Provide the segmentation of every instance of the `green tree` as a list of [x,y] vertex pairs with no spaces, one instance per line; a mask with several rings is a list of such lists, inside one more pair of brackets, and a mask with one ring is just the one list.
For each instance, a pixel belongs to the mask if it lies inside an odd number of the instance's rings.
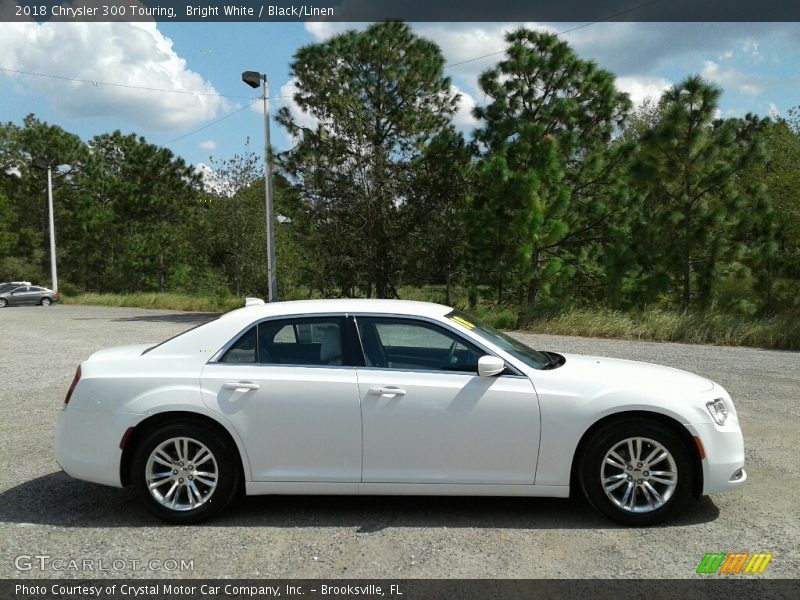
[[716,120],[715,116],[721,91],[698,76],[692,76],[667,91],[661,99],[662,115],[656,126],[646,131],[641,138],[639,155],[634,165],[633,176],[645,196],[632,235],[641,269],[638,275],[642,301],[652,300],[665,293],[675,298],[682,310],[687,311],[694,303],[700,308],[711,306],[724,260],[732,250],[730,236],[740,221],[739,214],[748,208],[757,209],[758,203],[766,201],[761,196],[762,190],[743,186],[739,176],[762,154],[758,136],[764,122],[749,114],[745,119]]
[[60,243],[64,227],[72,221],[75,201],[79,194],[76,178],[85,167],[88,156],[86,145],[76,136],[59,127],[39,121],[34,115],[28,115],[21,126],[10,123],[0,126],[0,192],[6,199],[5,215],[1,215],[6,226],[0,225],[12,234],[7,236],[4,253],[13,259],[5,271],[15,278],[35,279],[42,284],[46,281],[45,273],[49,272],[49,232],[46,171],[32,167],[35,161],[40,161],[53,167],[54,209],[60,265],[66,254]]
[[491,101],[474,112],[483,125],[476,133],[477,146],[482,152],[471,219],[476,228],[470,238],[478,243],[471,251],[478,271],[493,278],[500,299],[507,288],[516,292],[518,299],[533,303],[539,295],[548,296],[553,285],[565,285],[575,275],[591,275],[591,254],[587,249],[605,239],[607,226],[612,216],[623,211],[628,195],[621,169],[630,146],[624,143],[612,144],[612,139],[630,107],[629,97],[616,89],[612,74],[577,56],[568,44],[554,35],[521,28],[507,34],[507,58],[480,76],[480,87]]
[[800,196],[797,192],[800,187],[800,114],[797,109],[791,109],[786,118],[778,118],[768,121],[763,132],[763,143],[766,153],[766,160],[754,162],[742,178],[750,186],[764,185],[764,194],[770,199],[770,205],[754,211],[748,211],[748,221],[755,221],[750,231],[745,232],[749,246],[744,261],[754,278],[754,287],[762,308],[768,312],[776,312],[793,307],[800,307],[800,293],[795,282],[800,276]]
[[294,148],[280,157],[283,170],[297,183],[306,206],[303,226],[307,228],[309,249],[319,262],[319,275],[349,295],[360,285],[368,295],[391,296],[403,265],[403,245],[408,233],[408,221],[402,217],[417,160],[426,142],[447,127],[458,100],[447,77],[443,75],[444,60],[436,44],[415,36],[406,24],[394,21],[372,25],[363,31],[349,31],[322,43],[300,48],[290,66],[298,88],[293,100],[316,122],[311,126],[305,125],[287,108],[280,109],[277,119],[298,142]]
[[[206,223],[197,245],[205,250],[211,264],[220,268],[229,289],[236,295],[249,295],[264,296],[266,287],[266,253],[265,194],[262,159],[249,152],[221,161],[212,161],[214,172],[213,184],[208,188],[205,201]],[[279,296],[284,299],[299,295],[301,261],[305,258],[303,249],[296,243],[294,225],[298,211],[296,194],[284,177],[276,174],[273,178],[273,196],[276,221],[275,225]]]
[[195,264],[197,256],[189,241],[189,233],[198,217],[200,202],[200,180],[194,169],[167,149],[150,144],[143,138],[133,134],[125,135],[118,131],[94,137],[90,143],[91,159],[77,181],[82,193],[71,237],[73,244],[70,253],[79,263],[75,276],[82,276],[84,287],[100,287],[117,291],[165,291],[170,277],[179,269]]
[[466,208],[470,193],[471,175],[471,152],[462,135],[453,128],[446,128],[425,147],[414,169],[404,218],[408,220],[409,239],[411,243],[407,244],[408,268],[405,279],[418,285],[434,283],[445,284],[444,303],[450,305],[452,289],[456,281],[460,280],[467,243],[466,220]]

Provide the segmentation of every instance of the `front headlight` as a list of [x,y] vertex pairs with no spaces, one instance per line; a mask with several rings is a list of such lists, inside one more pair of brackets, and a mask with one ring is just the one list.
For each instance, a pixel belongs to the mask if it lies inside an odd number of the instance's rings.
[[716,423],[721,426],[725,424],[728,416],[728,411],[725,402],[721,397],[707,403],[706,406],[709,412]]

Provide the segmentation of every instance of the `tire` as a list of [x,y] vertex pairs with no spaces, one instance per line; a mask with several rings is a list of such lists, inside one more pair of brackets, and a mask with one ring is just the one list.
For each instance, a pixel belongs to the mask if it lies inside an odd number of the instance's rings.
[[688,500],[693,486],[694,470],[686,444],[673,430],[657,422],[643,419],[619,421],[596,431],[588,441],[579,466],[580,484],[589,503],[599,512],[619,523],[630,526],[646,526],[661,523],[673,517]]
[[[207,520],[222,511],[236,496],[241,484],[241,470],[237,451],[212,427],[199,423],[175,423],[167,424],[147,435],[135,449],[131,467],[131,480],[136,493],[149,511],[163,521],[175,524],[191,524]],[[147,481],[154,483],[165,482],[151,490]],[[191,464],[193,459],[199,459],[199,465]]]
[[40,304],[45,307],[49,307],[52,303],[52,301],[50,298],[44,297],[40,302]]
[[0,298],[0,308],[5,308],[8,304],[7,300],[4,298]]

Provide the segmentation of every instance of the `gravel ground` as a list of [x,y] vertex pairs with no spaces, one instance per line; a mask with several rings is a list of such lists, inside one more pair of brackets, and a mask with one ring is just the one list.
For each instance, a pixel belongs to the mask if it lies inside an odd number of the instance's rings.
[[95,350],[113,345],[159,341],[207,319],[210,315],[120,308],[58,306],[50,308],[8,308],[0,311],[0,457],[0,577],[69,577],[94,575],[72,570],[18,571],[13,563],[18,555],[48,555],[55,559],[102,559],[107,569],[100,576],[175,576],[175,572],[134,570],[130,561],[177,559],[193,560],[193,570],[179,574],[184,577],[282,577],[315,578],[354,577],[398,578],[691,577],[705,552],[764,551],[776,554],[763,577],[796,577],[800,563],[797,442],[800,425],[800,357],[798,353],[735,348],[520,334],[520,338],[540,348],[651,361],[693,371],[722,383],[735,398],[748,449],[749,484],[734,493],[693,501],[680,519],[657,529],[620,528],[597,515],[581,500],[503,498],[256,497],[243,500],[210,524],[193,527],[164,526],[150,517],[127,490],[107,488],[70,479],[58,470],[53,453],[54,425],[76,365]]

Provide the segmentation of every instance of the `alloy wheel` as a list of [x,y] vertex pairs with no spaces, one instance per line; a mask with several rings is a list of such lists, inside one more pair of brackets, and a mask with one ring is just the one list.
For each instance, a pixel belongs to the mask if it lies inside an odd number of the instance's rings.
[[176,511],[187,511],[195,509],[204,504],[211,498],[217,486],[219,471],[216,458],[206,445],[192,438],[186,437],[174,437],[162,442],[150,453],[145,470],[146,481],[150,494],[161,506]]
[[668,502],[675,491],[678,481],[678,469],[674,458],[664,446],[655,440],[644,437],[630,437],[616,443],[606,454],[601,465],[601,482],[606,495],[617,507],[625,511],[635,513],[648,513],[656,510]]

